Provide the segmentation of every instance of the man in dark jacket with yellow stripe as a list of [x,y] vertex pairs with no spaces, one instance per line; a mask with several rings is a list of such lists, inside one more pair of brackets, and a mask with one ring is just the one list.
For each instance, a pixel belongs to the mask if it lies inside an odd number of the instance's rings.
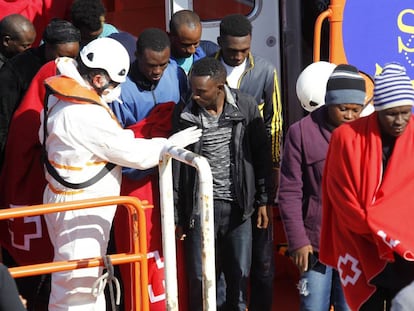
[[[232,88],[237,89],[254,97],[264,121],[268,141],[271,146],[273,169],[271,202],[275,200],[278,186],[280,158],[282,141],[282,109],[276,68],[267,60],[251,53],[252,27],[251,23],[244,15],[238,14],[225,16],[220,24],[220,35],[217,40],[221,50],[215,55],[225,65],[227,72],[227,83]],[[251,279],[251,293],[249,311],[270,311],[272,302],[274,269],[274,254],[272,230],[272,223],[265,229],[259,229],[253,225],[253,241]],[[269,217],[272,218],[272,209],[269,209]],[[253,219],[258,218],[254,214]]]

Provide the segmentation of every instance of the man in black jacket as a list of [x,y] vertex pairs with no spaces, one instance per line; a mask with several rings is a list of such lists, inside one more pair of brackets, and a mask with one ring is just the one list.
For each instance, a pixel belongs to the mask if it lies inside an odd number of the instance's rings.
[[22,15],[18,14],[13,14],[6,16],[0,20],[0,69],[7,60],[31,47],[36,37],[36,31],[34,26],[31,21]]
[[[214,217],[215,229],[216,267],[217,276],[223,271],[226,281],[226,300],[220,309],[245,311],[247,306],[247,289],[252,253],[252,230],[251,217],[256,208],[258,215],[257,227],[266,228],[269,221],[266,210],[268,203],[268,193],[266,183],[271,166],[270,152],[265,132],[265,126],[253,97],[235,90],[230,90],[225,83],[226,79],[226,70],[219,60],[207,57],[194,63],[190,76],[190,82],[192,90],[192,99],[181,113],[178,127],[186,127],[195,125],[203,130],[202,138],[193,147],[193,151],[205,157],[210,165],[213,178]],[[202,310],[202,282],[200,220],[199,209],[196,205],[198,192],[194,169],[181,163],[176,171],[175,188],[178,228],[185,231],[186,265],[189,284],[189,310],[195,311]]]

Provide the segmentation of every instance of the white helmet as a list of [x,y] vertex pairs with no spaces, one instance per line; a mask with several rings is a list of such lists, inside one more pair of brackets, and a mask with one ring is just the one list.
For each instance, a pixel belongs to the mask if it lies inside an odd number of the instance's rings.
[[300,102],[302,107],[306,110],[310,112],[321,106],[325,104],[325,98],[326,88],[327,82],[329,78],[336,66],[335,64],[324,61],[321,61],[312,63],[305,68],[300,74],[297,80],[296,85],[296,90],[297,96]]
[[80,52],[80,57],[85,66],[92,68],[105,69],[112,81],[120,83],[124,82],[128,73],[130,64],[130,60],[128,52],[122,44],[116,40],[111,38],[104,37],[102,38],[98,38],[92,41],[82,48]]

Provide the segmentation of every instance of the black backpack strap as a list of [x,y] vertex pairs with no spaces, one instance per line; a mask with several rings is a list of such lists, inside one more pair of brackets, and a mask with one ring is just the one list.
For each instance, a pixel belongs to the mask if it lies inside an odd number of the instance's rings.
[[107,163],[95,176],[88,180],[80,183],[72,183],[65,180],[61,177],[55,168],[51,164],[48,158],[46,147],[45,145],[48,134],[47,130],[48,108],[48,99],[52,92],[50,88],[46,84],[46,92],[44,102],[44,109],[43,130],[44,132],[42,148],[42,159],[49,174],[58,182],[62,185],[68,188],[75,189],[82,189],[90,186],[94,184],[104,177],[108,173],[113,169],[116,165],[112,163]]

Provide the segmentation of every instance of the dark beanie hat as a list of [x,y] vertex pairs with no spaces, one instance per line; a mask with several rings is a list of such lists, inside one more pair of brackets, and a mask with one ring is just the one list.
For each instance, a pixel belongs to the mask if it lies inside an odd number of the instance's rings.
[[119,32],[113,33],[108,36],[109,38],[113,38],[119,42],[125,47],[128,52],[131,62],[135,61],[136,57],[135,55],[137,38],[128,32],[121,31]]
[[325,98],[325,104],[328,105],[332,104],[336,105],[341,104],[355,104],[364,105],[365,101],[365,81],[359,73],[357,68],[351,65],[345,64],[339,64],[334,70],[330,76],[328,80]]
[[59,44],[73,42],[80,42],[81,37],[80,32],[73,24],[68,21],[61,19],[53,19],[47,26],[43,34],[43,41],[49,44]]

